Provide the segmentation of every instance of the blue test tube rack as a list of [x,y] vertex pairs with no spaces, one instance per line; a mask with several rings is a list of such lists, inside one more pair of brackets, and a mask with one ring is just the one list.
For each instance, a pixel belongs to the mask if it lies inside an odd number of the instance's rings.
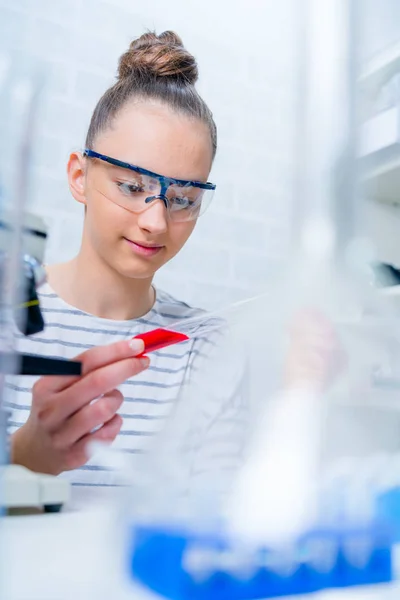
[[[153,591],[170,600],[252,600],[306,594],[328,589],[381,584],[392,581],[392,541],[389,528],[383,523],[376,523],[361,527],[321,528],[308,532],[294,543],[291,567],[285,570],[284,562],[276,563],[274,552],[267,549],[258,550],[253,556],[253,563],[248,571],[249,564],[245,564],[242,573],[235,557],[235,547],[221,534],[201,534],[188,531],[144,526],[136,526],[132,531],[132,544],[129,554],[130,559],[129,566],[130,576]],[[195,551],[203,557],[212,557],[207,569],[202,574],[188,567],[188,557]],[[333,550],[329,564],[322,565],[315,553],[326,546]],[[364,559],[359,562],[352,559],[349,548],[353,547],[355,557],[360,544],[364,545]],[[228,568],[229,560],[235,564],[235,568]]]
[[383,492],[378,496],[376,504],[376,512],[379,517],[390,523],[393,537],[396,543],[400,543],[400,486],[396,486]]

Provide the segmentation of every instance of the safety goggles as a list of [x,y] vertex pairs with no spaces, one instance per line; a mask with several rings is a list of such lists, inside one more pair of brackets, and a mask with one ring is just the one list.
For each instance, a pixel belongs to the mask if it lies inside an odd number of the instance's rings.
[[160,200],[164,203],[170,219],[175,222],[182,222],[196,220],[210,205],[216,185],[209,183],[183,180],[166,177],[134,165],[112,158],[89,149],[84,149],[83,156],[103,161],[113,166],[129,170],[129,176],[123,177],[109,177],[98,183],[100,192],[111,201],[125,209],[135,213],[142,213],[153,201]]

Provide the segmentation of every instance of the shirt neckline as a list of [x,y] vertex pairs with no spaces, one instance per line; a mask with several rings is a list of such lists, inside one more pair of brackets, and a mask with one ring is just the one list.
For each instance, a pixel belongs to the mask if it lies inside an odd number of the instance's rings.
[[48,282],[45,282],[38,290],[39,294],[52,294],[62,306],[64,308],[74,312],[77,312],[88,318],[104,324],[123,326],[128,326],[139,322],[146,321],[158,314],[159,304],[159,291],[156,286],[152,285],[155,293],[155,300],[151,309],[145,314],[139,317],[132,319],[122,320],[110,319],[91,314],[80,309],[66,302],[62,297],[58,295]]

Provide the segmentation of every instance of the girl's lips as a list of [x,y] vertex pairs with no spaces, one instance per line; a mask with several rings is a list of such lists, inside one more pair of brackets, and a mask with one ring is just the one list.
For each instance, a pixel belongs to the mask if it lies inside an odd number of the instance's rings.
[[142,256],[150,257],[154,256],[160,252],[164,246],[146,246],[128,239],[129,238],[124,238],[130,246],[134,252]]

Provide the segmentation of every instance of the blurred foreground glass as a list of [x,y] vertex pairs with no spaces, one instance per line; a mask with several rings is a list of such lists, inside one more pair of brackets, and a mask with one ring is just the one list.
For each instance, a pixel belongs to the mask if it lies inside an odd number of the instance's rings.
[[15,324],[13,319],[15,306],[19,305],[22,298],[22,278],[23,274],[22,253],[23,219],[27,206],[34,131],[39,99],[43,84],[43,75],[38,64],[27,59],[22,62],[14,60],[11,55],[0,55],[0,309],[1,313],[0,344],[0,373],[17,372],[17,362],[12,366],[10,355],[4,356],[2,352],[11,352],[14,348]]
[[392,576],[390,550],[392,528],[377,518],[377,498],[400,474],[395,466],[399,448],[400,327],[390,307],[370,284],[371,247],[358,233],[359,195],[358,187],[355,2],[343,0],[306,0],[298,3],[299,29],[299,103],[297,211],[294,221],[294,258],[280,285],[270,293],[219,314],[221,327],[196,331],[194,353],[186,384],[162,433],[158,436],[147,458],[133,467],[131,489],[125,508],[129,517],[126,523],[134,541],[127,551],[133,576],[168,598],[259,598],[310,592],[323,588],[389,581]]
[[[15,354],[15,340],[14,307],[19,304],[19,295],[22,291],[21,280],[23,269],[21,259],[23,214],[26,209],[31,152],[33,140],[33,131],[38,99],[42,84],[42,80],[35,65],[27,59],[23,64],[13,61],[11,55],[0,55],[0,468],[9,463],[9,448],[7,427],[8,423],[8,412],[3,405],[5,390],[4,382],[6,373],[18,372],[19,362]],[[4,514],[4,496],[2,490],[2,469],[0,469],[0,514]],[[5,569],[7,551],[0,546],[0,560],[1,570]],[[1,587],[6,586],[6,572],[0,576]]]

